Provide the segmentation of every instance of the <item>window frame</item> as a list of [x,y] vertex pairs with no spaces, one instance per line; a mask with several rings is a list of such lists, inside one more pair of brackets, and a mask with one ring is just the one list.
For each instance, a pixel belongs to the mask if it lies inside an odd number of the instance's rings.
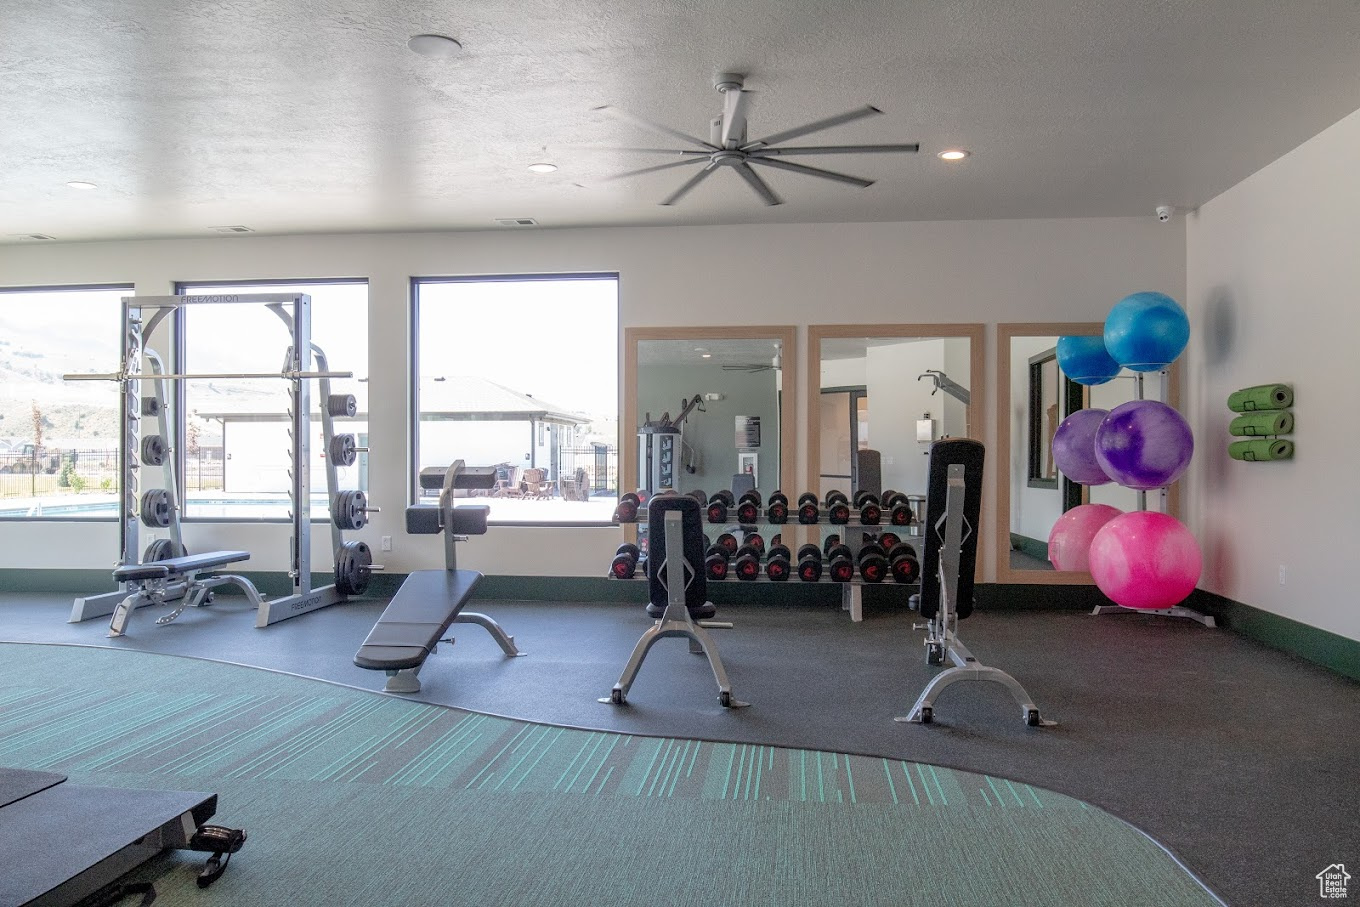
[[[622,347],[622,276],[617,270],[572,272],[508,273],[476,275],[414,275],[410,277],[408,287],[408,379],[410,390],[408,398],[408,432],[409,458],[407,466],[407,504],[421,503],[419,481],[421,405],[420,394],[420,288],[427,285],[583,281],[612,281],[616,288],[615,311],[615,337],[616,351]],[[517,520],[493,519],[487,525],[512,527],[559,528],[595,528],[614,525],[612,518],[567,521]],[[615,382],[615,415],[618,431],[622,433],[622,401],[618,393],[623,366],[620,353],[616,359]],[[622,435],[614,442],[622,458]]]
[[[136,287],[134,282],[97,282],[93,283],[38,285],[0,285],[0,299],[9,294],[55,292],[104,291],[119,292],[117,315],[119,323],[122,317],[123,296],[136,296]],[[106,516],[96,515],[28,515],[8,517],[0,514],[0,524],[13,525],[28,522],[71,523],[118,523],[121,517],[116,502],[114,512]],[[115,371],[121,367],[121,338],[114,335],[111,344],[110,371]],[[122,440],[118,445],[121,451]]]

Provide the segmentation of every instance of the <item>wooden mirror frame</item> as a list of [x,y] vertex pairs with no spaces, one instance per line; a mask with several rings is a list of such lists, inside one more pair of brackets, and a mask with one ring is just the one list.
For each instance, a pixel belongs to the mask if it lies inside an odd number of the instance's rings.
[[[1064,585],[1090,585],[1094,582],[1089,572],[1032,570],[1015,569],[1010,566],[1011,476],[1010,450],[1011,446],[1010,411],[1013,401],[1010,377],[1011,363],[1011,340],[1016,337],[1096,336],[1103,333],[1103,322],[1077,322],[1073,323],[1002,323],[997,325],[997,364],[996,447],[998,454],[994,461],[996,513],[995,535],[996,577],[998,583]],[[1181,365],[1178,359],[1168,371],[1166,403],[1180,410]],[[1169,486],[1167,497],[1167,512],[1180,519],[1180,481]]]
[[637,380],[639,342],[662,340],[710,341],[770,339],[782,343],[781,401],[780,480],[784,488],[796,480],[794,473],[797,447],[797,434],[794,372],[796,368],[796,328],[791,325],[777,326],[647,327],[628,327],[624,331],[623,370],[624,393],[620,429],[620,493],[636,489],[638,485],[637,441],[638,415]]
[[807,439],[804,489],[817,493],[821,471],[820,453],[821,343],[824,339],[851,338],[899,338],[903,339],[966,338],[970,341],[968,424],[967,436],[983,441],[981,430],[985,417],[984,326],[980,324],[954,324],[841,324],[809,326],[806,359],[806,396]]

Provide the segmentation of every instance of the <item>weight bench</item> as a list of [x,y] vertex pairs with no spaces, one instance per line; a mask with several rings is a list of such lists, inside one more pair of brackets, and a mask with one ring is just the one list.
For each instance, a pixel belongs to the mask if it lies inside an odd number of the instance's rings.
[[644,632],[609,696],[600,698],[598,702],[622,705],[650,649],[662,638],[677,636],[689,638],[691,653],[706,655],[719,688],[719,701],[724,708],[742,708],[750,704],[735,699],[721,659],[705,628],[731,628],[731,623],[709,621],[717,611],[706,595],[705,555],[699,502],[693,496],[657,495],[648,501],[648,531],[649,545],[648,572],[649,592],[648,615],[656,618],[656,624]]
[[935,699],[949,686],[964,681],[992,682],[1005,686],[1020,707],[1026,726],[1051,727],[1057,722],[1044,719],[1023,686],[1005,671],[981,664],[957,637],[957,622],[972,614],[981,495],[985,449],[979,441],[968,439],[946,439],[933,443],[930,452],[927,504],[924,530],[921,587],[917,608],[927,620],[927,665],[938,666],[952,660],[954,666],[936,675],[926,686],[907,715],[893,719],[899,722],[933,723]]
[[175,610],[157,619],[157,626],[173,622],[187,607],[199,607],[211,603],[211,590],[219,585],[234,584],[239,586],[257,608],[262,599],[254,584],[242,576],[231,574],[218,574],[202,577],[198,575],[225,565],[249,560],[250,554],[244,551],[215,551],[181,556],[158,561],[123,566],[113,570],[113,580],[124,584],[129,594],[114,608],[108,632],[110,638],[123,636],[132,613],[139,606],[165,604],[170,597],[179,597],[180,604]]
[[398,693],[416,693],[421,687],[418,674],[427,657],[435,652],[438,642],[455,642],[443,636],[453,623],[474,623],[486,628],[508,657],[523,655],[503,628],[486,614],[463,611],[484,576],[478,571],[457,569],[454,544],[472,534],[486,534],[489,508],[484,505],[452,506],[454,488],[492,488],[495,482],[495,467],[467,469],[460,460],[445,470],[421,470],[422,488],[442,488],[439,505],[414,505],[406,509],[406,527],[408,534],[445,534],[446,569],[411,571],[354,656],[355,666],[388,674],[384,691]]

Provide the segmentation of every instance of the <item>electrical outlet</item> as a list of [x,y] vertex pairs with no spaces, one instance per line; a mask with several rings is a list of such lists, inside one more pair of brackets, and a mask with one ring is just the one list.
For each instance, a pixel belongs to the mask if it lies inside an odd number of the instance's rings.
[[[392,551],[393,541],[392,536],[385,535],[380,538],[380,545],[381,551],[388,552]],[[1282,583],[1283,581],[1283,575],[1282,577]]]
[[1287,582],[1288,570],[1287,565],[1280,565],[1278,572],[1278,581],[1280,586],[1285,586]]

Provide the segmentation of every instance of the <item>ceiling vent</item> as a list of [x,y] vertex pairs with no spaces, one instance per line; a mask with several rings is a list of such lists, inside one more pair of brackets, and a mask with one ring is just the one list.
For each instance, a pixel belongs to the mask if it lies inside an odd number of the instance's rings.
[[21,241],[53,241],[55,238],[49,235],[38,233],[17,233],[15,234],[8,234],[9,238],[17,239]]
[[242,225],[228,225],[224,226],[216,226],[208,228],[216,233],[231,234],[249,233],[254,232],[253,228]]
[[537,226],[538,222],[532,218],[527,218],[522,217],[518,218],[496,218],[496,222],[502,226],[515,227],[524,227]]

